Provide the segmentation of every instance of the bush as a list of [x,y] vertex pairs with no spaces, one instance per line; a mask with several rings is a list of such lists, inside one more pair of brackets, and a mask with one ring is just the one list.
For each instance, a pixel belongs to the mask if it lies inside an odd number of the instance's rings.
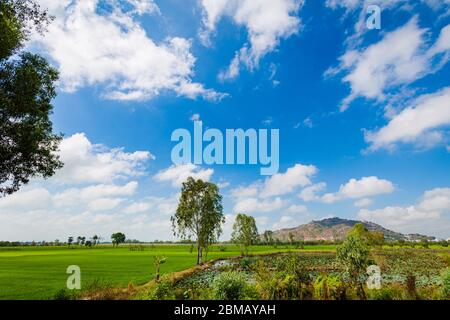
[[174,289],[174,285],[173,281],[166,277],[162,277],[160,281],[149,291],[148,296],[150,300],[175,300],[176,298]]
[[329,300],[345,300],[346,298],[347,289],[345,285],[342,281],[340,277],[324,274],[322,274],[316,278],[316,280],[314,283],[314,291],[316,299]]
[[57,291],[53,297],[53,300],[74,300],[76,299],[78,295],[75,291],[66,289],[59,289],[61,290]]
[[390,287],[383,287],[380,289],[376,289],[370,290],[368,291],[368,295],[370,300],[402,300],[403,298],[403,291],[401,288],[393,286],[388,286]]
[[247,282],[247,281],[243,275],[237,272],[224,272],[215,280],[212,286],[212,298],[216,300],[242,300],[255,298],[255,291]]
[[443,285],[442,294],[444,299],[450,299],[450,268],[447,268],[442,274],[441,278],[442,278]]

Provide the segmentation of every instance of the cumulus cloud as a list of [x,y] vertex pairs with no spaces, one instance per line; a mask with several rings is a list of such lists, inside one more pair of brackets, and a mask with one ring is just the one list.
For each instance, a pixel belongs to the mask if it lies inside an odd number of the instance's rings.
[[154,177],[157,181],[163,182],[167,181],[171,183],[174,188],[178,188],[190,177],[196,179],[200,179],[204,181],[209,181],[214,172],[214,169],[202,169],[198,166],[193,164],[184,164],[180,165],[174,165],[157,173]]
[[[49,56],[57,65],[60,72],[61,87],[64,91],[72,92],[87,86],[100,85],[104,87],[103,98],[115,100],[147,100],[165,91],[172,91],[179,95],[194,98],[199,96],[216,101],[226,96],[193,81],[196,58],[191,53],[191,41],[178,37],[169,37],[158,44],[148,36],[138,21],[139,15],[158,12],[158,7],[150,0],[108,0],[112,10],[101,9],[100,0],[69,0],[57,1],[39,0],[41,5],[48,8],[51,14],[55,15],[56,19],[49,27],[45,37],[35,36],[34,45]],[[132,8],[126,11],[125,7]]]
[[373,204],[373,200],[369,198],[365,198],[358,200],[354,202],[354,206],[357,207],[361,208],[364,207],[368,207],[372,205]]
[[308,187],[303,189],[299,194],[299,198],[306,202],[310,201],[314,201],[319,199],[318,193],[321,193],[327,187],[326,183],[322,182],[321,182]]
[[352,101],[359,97],[374,99],[379,102],[386,101],[386,91],[401,85],[409,84],[422,77],[441,68],[448,60],[448,52],[449,44],[447,40],[449,31],[447,27],[442,30],[439,38],[433,46],[427,46],[425,34],[428,30],[418,27],[417,17],[414,17],[405,25],[385,35],[383,39],[361,50],[351,49],[339,58],[341,64],[335,69],[327,70],[327,76],[345,72],[346,74],[343,78],[343,82],[350,84],[351,94],[341,103],[341,111],[346,110]]
[[281,216],[279,220],[274,223],[272,227],[272,230],[277,230],[293,228],[302,224],[307,223],[307,220],[303,219],[299,219],[290,215],[283,215],[285,216]]
[[[57,238],[64,240],[69,236],[80,235],[91,236],[97,233],[107,240],[112,232],[123,231],[129,236],[146,240],[171,238],[170,223],[167,214],[173,214],[177,196],[139,199],[137,194],[139,183],[133,179],[144,174],[142,164],[151,157],[148,152],[127,153],[121,149],[110,149],[104,146],[92,144],[83,133],[64,139],[60,154],[66,166],[64,170],[46,181],[45,186],[41,180],[35,180],[13,195],[0,199],[0,232],[3,240],[53,240]],[[143,213],[142,202],[149,205],[150,211]]]
[[356,179],[351,179],[345,184],[340,186],[339,191],[335,193],[329,193],[325,194],[321,197],[321,201],[328,203],[332,203],[344,199],[357,199],[369,197],[384,194],[392,193],[395,189],[394,184],[390,181],[384,179],[380,179],[374,175],[370,177],[364,177],[358,180]]
[[281,195],[291,193],[297,188],[306,186],[311,184],[311,177],[315,175],[319,171],[316,167],[312,165],[307,165],[297,164],[292,167],[287,169],[286,173],[279,173],[272,176],[266,180],[262,189],[261,194],[262,197],[268,197]]
[[234,23],[247,29],[248,33],[248,42],[241,49],[237,51],[228,69],[219,75],[220,79],[234,78],[238,76],[240,66],[244,64],[247,68],[252,69],[257,67],[261,58],[276,49],[279,44],[280,40],[288,38],[299,31],[300,25],[300,21],[298,13],[303,4],[303,0],[201,0],[201,4],[204,12],[203,21],[204,28],[200,34],[202,39],[205,44],[209,44],[211,33],[215,33],[217,23],[224,17],[229,17]]
[[290,207],[286,209],[286,212],[291,214],[295,214],[306,213],[308,209],[307,208],[306,206],[302,205],[291,205]]
[[360,210],[358,214],[359,218],[376,222],[388,226],[407,226],[420,225],[420,223],[437,220],[450,213],[450,188],[437,188],[425,192],[418,203],[408,206],[389,206],[381,209],[373,210],[364,209]]
[[83,132],[71,136],[63,140],[60,145],[59,155],[64,164],[63,168],[57,172],[54,179],[64,183],[108,183],[115,180],[138,176],[142,175],[145,163],[154,157],[149,151],[137,151],[132,153],[128,153],[119,148],[111,149],[101,145],[92,144]]
[[274,199],[263,200],[256,198],[246,198],[238,199],[234,206],[234,213],[249,213],[268,212],[272,212],[280,209],[286,206],[287,202],[282,199],[278,197]]
[[20,191],[11,195],[7,197],[0,198],[0,205],[1,211],[14,210],[14,211],[23,210],[27,210],[32,211],[41,209],[45,209],[51,202],[51,194],[47,189],[43,188],[37,188],[29,190]]
[[410,106],[403,110],[392,118],[387,125],[375,131],[366,132],[365,139],[370,144],[369,151],[372,151],[383,148],[392,149],[397,143],[414,143],[420,146],[431,147],[443,140],[444,134],[438,131],[441,128],[450,124],[450,86],[435,93],[420,96],[414,100]]

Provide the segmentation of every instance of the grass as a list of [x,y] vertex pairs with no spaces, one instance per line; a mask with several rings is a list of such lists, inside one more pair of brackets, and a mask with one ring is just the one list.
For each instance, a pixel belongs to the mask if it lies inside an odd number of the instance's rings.
[[[62,289],[66,288],[66,282],[69,275],[65,273],[69,265],[78,265],[81,269],[81,278],[82,288],[95,281],[104,281],[118,287],[126,287],[130,282],[134,285],[141,285],[153,279],[154,273],[153,256],[162,255],[168,258],[166,263],[161,266],[161,274],[181,271],[191,267],[196,264],[196,252],[190,253],[190,245],[166,245],[146,246],[144,251],[130,251],[126,244],[118,248],[113,248],[109,246],[100,246],[92,249],[75,247],[71,249],[64,247],[36,247],[0,248],[0,300],[11,299],[17,300],[26,299],[53,299],[56,293]],[[220,251],[218,246],[212,246],[207,259],[235,256],[241,254],[238,246],[227,246],[224,252]],[[264,254],[297,250],[292,247],[281,246],[277,248],[270,246],[255,246],[251,248],[251,254]],[[334,246],[320,245],[316,246],[305,246],[303,250],[308,251],[334,251]]]

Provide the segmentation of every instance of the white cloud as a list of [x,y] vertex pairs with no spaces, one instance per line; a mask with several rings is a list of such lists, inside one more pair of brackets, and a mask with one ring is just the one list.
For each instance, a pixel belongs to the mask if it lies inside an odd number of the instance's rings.
[[[88,237],[97,234],[108,240],[111,233],[121,231],[130,237],[144,240],[163,239],[172,239],[168,214],[172,214],[176,208],[177,196],[140,199],[136,196],[139,185],[137,181],[127,181],[143,173],[140,163],[151,157],[149,153],[126,153],[120,149],[112,150],[100,145],[92,145],[84,134],[77,134],[63,141],[61,154],[66,166],[65,171],[45,181],[35,180],[13,195],[0,199],[0,233],[3,240],[66,240],[68,236],[84,235]],[[150,211],[140,214],[144,210],[137,204],[150,203]],[[121,183],[115,182],[119,178],[126,181]]]
[[259,185],[257,184],[253,184],[249,186],[240,186],[231,190],[230,195],[235,198],[243,198],[254,197],[258,195],[259,191]]
[[273,230],[277,230],[293,228],[305,222],[301,220],[299,220],[291,216],[282,216],[278,221],[273,224],[272,229]]
[[307,208],[306,206],[302,205],[291,205],[290,207],[286,209],[286,212],[292,214],[306,213],[308,209]]
[[134,194],[138,187],[138,183],[134,181],[122,186],[116,185],[94,185],[87,187],[79,189],[80,188],[71,188],[55,194],[52,198],[53,202],[56,207],[63,207],[77,205],[88,202],[103,198],[119,197],[130,196]]
[[364,207],[368,207],[372,205],[373,204],[373,200],[369,198],[365,198],[358,200],[354,202],[354,206],[357,207],[361,208]]
[[381,179],[372,175],[371,177],[364,177],[358,180],[356,179],[351,179],[345,184],[340,186],[339,192],[333,193],[327,193],[321,197],[321,201],[328,203],[332,203],[344,199],[357,199],[369,197],[382,194],[392,193],[395,189],[393,183],[387,180]]
[[422,76],[428,66],[428,61],[422,49],[424,42],[423,36],[426,30],[418,28],[417,19],[413,18],[410,22],[394,31],[389,33],[379,42],[370,46],[362,51],[351,50],[347,52],[340,58],[341,64],[340,66],[341,70],[347,70],[348,74],[342,80],[351,85],[351,94],[344,101],[340,110],[345,110],[352,101],[357,97],[364,97],[381,101],[385,99],[385,87],[398,85],[410,82]]
[[88,210],[93,212],[100,211],[106,211],[114,209],[124,201],[126,199],[114,198],[100,198],[94,200],[90,202],[88,206]]
[[390,149],[398,143],[415,143],[425,147],[429,147],[443,140],[442,136],[437,130],[442,127],[450,124],[450,86],[438,92],[420,96],[412,102],[411,106],[405,109],[391,119],[388,124],[377,131],[366,132],[365,137],[366,141],[370,144],[369,150],[372,151],[382,148],[386,148]]
[[42,209],[46,209],[51,202],[51,194],[47,189],[43,188],[36,188],[34,189],[26,190],[15,193],[6,197],[0,198],[0,207],[1,211],[14,210],[12,211],[22,210],[24,209],[30,211]]
[[263,200],[256,198],[250,198],[238,199],[234,206],[234,213],[243,213],[247,214],[265,212],[272,212],[280,209],[285,206],[286,206],[287,202],[278,197],[274,199]]
[[205,44],[209,44],[209,40],[210,34],[214,32],[217,24],[222,17],[230,17],[234,23],[240,26],[244,26],[248,32],[248,43],[237,52],[227,71],[220,73],[219,78],[223,79],[236,77],[239,73],[239,66],[243,63],[248,68],[252,69],[257,67],[261,58],[276,49],[279,44],[280,40],[288,38],[299,31],[300,25],[300,20],[297,15],[303,4],[303,0],[201,0],[201,4],[204,11],[203,23],[204,27],[200,34]]
[[265,181],[261,194],[262,197],[266,197],[275,196],[286,194],[293,192],[296,188],[300,187],[304,187],[311,184],[311,177],[315,175],[319,171],[315,166],[311,165],[308,166],[300,164],[296,164],[296,165],[290,168],[284,173],[279,173],[272,176]]
[[417,204],[409,206],[404,206],[386,207],[382,209],[373,210],[361,209],[358,214],[359,218],[370,221],[378,222],[387,226],[418,225],[423,222],[440,219],[443,214],[450,214],[450,188],[438,188],[432,190],[426,191],[423,195],[421,199]]
[[[178,37],[167,38],[158,44],[148,36],[136,17],[142,14],[160,12],[152,1],[145,0],[109,0],[113,12],[103,11],[99,13],[99,0],[81,1],[55,1],[41,0],[42,7],[48,7],[51,14],[55,15],[56,19],[49,27],[45,37],[35,36],[34,43],[39,49],[50,56],[56,63],[60,72],[61,87],[64,91],[72,92],[87,86],[100,85],[104,87],[103,97],[107,99],[120,100],[146,100],[158,95],[165,90],[190,98],[203,97],[209,100],[219,100],[226,95],[205,88],[202,84],[193,82],[194,70],[196,60],[191,51],[191,41]],[[125,11],[124,1],[132,10]]]
[[151,204],[147,202],[135,202],[124,209],[124,213],[128,214],[132,214],[145,212],[149,210],[151,208]]
[[209,181],[214,172],[214,169],[202,169],[198,166],[193,164],[183,164],[181,165],[174,165],[168,168],[157,173],[154,177],[156,180],[162,182],[167,181],[171,182],[173,187],[176,188],[181,187],[182,183],[186,181],[188,177],[192,177],[195,179],[200,179],[204,181]]
[[303,189],[299,194],[299,198],[306,202],[318,200],[320,198],[317,194],[323,191],[326,187],[326,183],[321,182],[323,183],[318,183],[311,186]]
[[127,153],[118,148],[114,149],[109,149],[101,145],[95,145],[90,142],[84,133],[79,133],[65,139],[61,142],[59,155],[61,160],[64,164],[63,168],[57,172],[54,179],[65,183],[108,183],[117,179],[121,179],[143,175],[143,165],[150,159],[154,158],[148,151],[139,151],[132,153]]

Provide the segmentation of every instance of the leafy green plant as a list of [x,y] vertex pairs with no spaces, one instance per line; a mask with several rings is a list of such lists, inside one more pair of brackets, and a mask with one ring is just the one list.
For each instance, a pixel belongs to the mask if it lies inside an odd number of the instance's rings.
[[167,277],[162,277],[158,283],[150,290],[148,294],[148,298],[151,300],[175,300],[175,295],[174,284],[172,280]]
[[402,300],[403,298],[403,289],[397,286],[386,286],[379,289],[368,290],[368,298],[371,300]]
[[240,273],[236,272],[223,272],[214,282],[212,288],[212,298],[216,300],[241,300],[255,298],[255,290],[247,283],[247,279]]
[[315,297],[322,300],[346,300],[346,286],[342,281],[340,277],[332,275],[325,274],[321,274],[321,275],[317,277],[314,283],[314,289]]
[[448,268],[444,270],[441,277],[442,277],[443,286],[442,290],[442,294],[444,299],[450,299],[450,268]]
[[346,239],[342,245],[337,248],[337,261],[343,266],[345,271],[357,292],[357,296],[362,299],[366,298],[361,277],[365,274],[369,261],[369,249],[365,240],[356,235],[351,233]]

